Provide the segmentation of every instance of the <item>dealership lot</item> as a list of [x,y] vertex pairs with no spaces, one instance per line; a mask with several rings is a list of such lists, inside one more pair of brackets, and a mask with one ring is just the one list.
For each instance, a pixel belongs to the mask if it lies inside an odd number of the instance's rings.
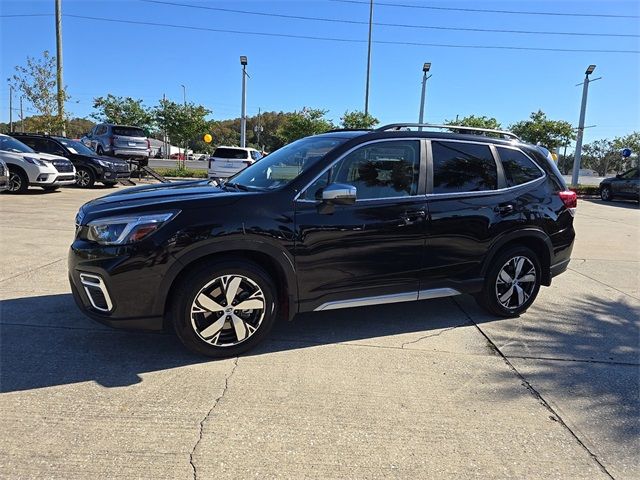
[[497,319],[484,314],[470,298],[465,297],[301,315],[292,323],[280,322],[265,345],[238,359],[214,361],[188,354],[173,335],[119,332],[93,323],[77,311],[70,294],[66,273],[66,251],[73,237],[75,212],[83,202],[110,191],[65,189],[49,195],[35,189],[25,196],[0,196],[2,261],[0,268],[0,429],[3,448],[0,454],[0,476],[10,478],[54,477],[59,478],[449,478],[637,478],[640,474],[639,342],[640,336],[640,213],[636,203],[580,201],[576,221],[577,238],[570,270],[542,290],[534,306],[519,319]]

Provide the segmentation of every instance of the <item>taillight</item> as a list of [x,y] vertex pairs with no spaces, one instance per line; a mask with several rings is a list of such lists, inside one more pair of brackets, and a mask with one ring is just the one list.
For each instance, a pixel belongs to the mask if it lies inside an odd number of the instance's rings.
[[565,207],[569,209],[572,214],[577,206],[577,194],[575,191],[567,190],[565,191],[560,191],[558,194],[563,203],[564,203]]

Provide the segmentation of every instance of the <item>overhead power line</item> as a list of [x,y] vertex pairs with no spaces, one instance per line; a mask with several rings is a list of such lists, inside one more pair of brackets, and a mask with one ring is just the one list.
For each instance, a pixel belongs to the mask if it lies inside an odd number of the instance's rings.
[[[542,35],[611,37],[640,37],[640,34],[616,33],[584,32],[531,31],[527,30],[497,29],[455,27],[394,23],[374,22],[372,24],[378,26],[417,29],[423,29],[453,31],[462,31],[488,33],[500,33],[519,34]],[[290,19],[321,22],[338,23],[362,25],[369,25],[369,22],[365,21],[294,15],[260,12],[199,5],[187,4],[175,2],[158,0],[139,0],[140,2],[190,8],[258,16]]]
[[[571,13],[551,12],[522,11],[508,10],[481,9],[454,7],[445,7],[425,5],[416,5],[379,2],[375,2],[377,6],[384,6],[405,8],[456,11],[505,14],[524,15],[560,16],[583,17],[616,18],[640,18],[640,15],[599,14],[578,13],[576,12]],[[369,2],[362,0],[328,0],[334,2],[358,4],[369,4]]]
[[47,13],[43,13],[41,14],[4,14],[0,15],[0,18],[25,17],[48,17],[53,16],[53,14]]
[[[198,31],[207,31],[219,33],[224,33],[237,34],[245,36],[254,36],[271,37],[290,38],[348,43],[366,43],[366,40],[352,39],[333,37],[325,37],[279,33],[257,32],[242,30],[217,29],[205,27],[200,27],[194,26],[129,20],[98,17],[69,14],[64,14],[65,17],[88,20],[139,25],[184,29]],[[414,46],[424,46],[450,48],[479,49],[491,49],[514,50],[537,51],[570,52],[597,53],[618,53],[639,54],[640,50],[593,49],[573,49],[530,47],[483,45],[468,45],[437,43],[407,42],[405,41],[389,41],[377,40],[372,43],[395,45]]]

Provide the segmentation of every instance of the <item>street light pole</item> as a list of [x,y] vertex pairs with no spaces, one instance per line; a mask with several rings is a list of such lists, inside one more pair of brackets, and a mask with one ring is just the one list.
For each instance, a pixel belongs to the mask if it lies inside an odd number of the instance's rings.
[[[185,85],[181,84],[181,86],[183,90],[183,101],[185,112],[185,116],[186,114],[187,107],[186,98],[186,89]],[[183,167],[186,167],[187,153],[187,142],[185,139],[185,142],[183,146],[184,147],[183,162]]]
[[241,114],[241,147],[246,147],[246,76],[247,56],[241,56],[240,60],[242,67],[242,91]]
[[370,0],[370,15],[369,22],[368,45],[367,70],[366,75],[365,107],[364,110],[365,118],[368,114],[369,100],[370,69],[371,63],[371,54],[372,32],[373,6],[373,0]]
[[56,38],[56,59],[57,67],[56,71],[57,81],[57,97],[58,117],[62,124],[62,136],[66,136],[66,126],[64,120],[64,107],[63,72],[63,59],[62,36],[62,23],[61,0],[55,0],[55,16]]
[[13,88],[10,84],[9,90],[10,88],[9,105],[9,116],[10,132],[13,132],[13,109],[12,104],[13,92]]
[[583,89],[580,114],[577,133],[575,153],[572,176],[572,186],[578,186],[579,172],[581,164],[581,155],[585,118],[589,83],[599,79],[590,80],[589,76],[595,69],[597,65],[589,65],[585,73],[585,79],[583,83]]
[[[426,86],[427,80],[432,76],[428,74],[432,63],[424,63],[423,68],[423,73],[422,88],[420,105],[419,118],[418,124],[424,124],[424,113],[426,90]],[[419,130],[422,131],[422,127],[419,127]]]

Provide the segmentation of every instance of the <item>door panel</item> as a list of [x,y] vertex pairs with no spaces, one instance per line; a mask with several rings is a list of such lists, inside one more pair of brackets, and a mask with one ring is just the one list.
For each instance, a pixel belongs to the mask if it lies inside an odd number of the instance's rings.
[[[419,273],[425,246],[427,207],[424,192],[425,164],[424,141],[399,139],[373,142],[358,147],[349,152],[309,185],[296,202],[296,264],[298,273],[300,306],[302,311],[310,310],[331,301],[413,292],[417,295]],[[332,183],[346,184],[356,187],[358,201],[351,205],[339,205],[322,200],[322,190]]]

